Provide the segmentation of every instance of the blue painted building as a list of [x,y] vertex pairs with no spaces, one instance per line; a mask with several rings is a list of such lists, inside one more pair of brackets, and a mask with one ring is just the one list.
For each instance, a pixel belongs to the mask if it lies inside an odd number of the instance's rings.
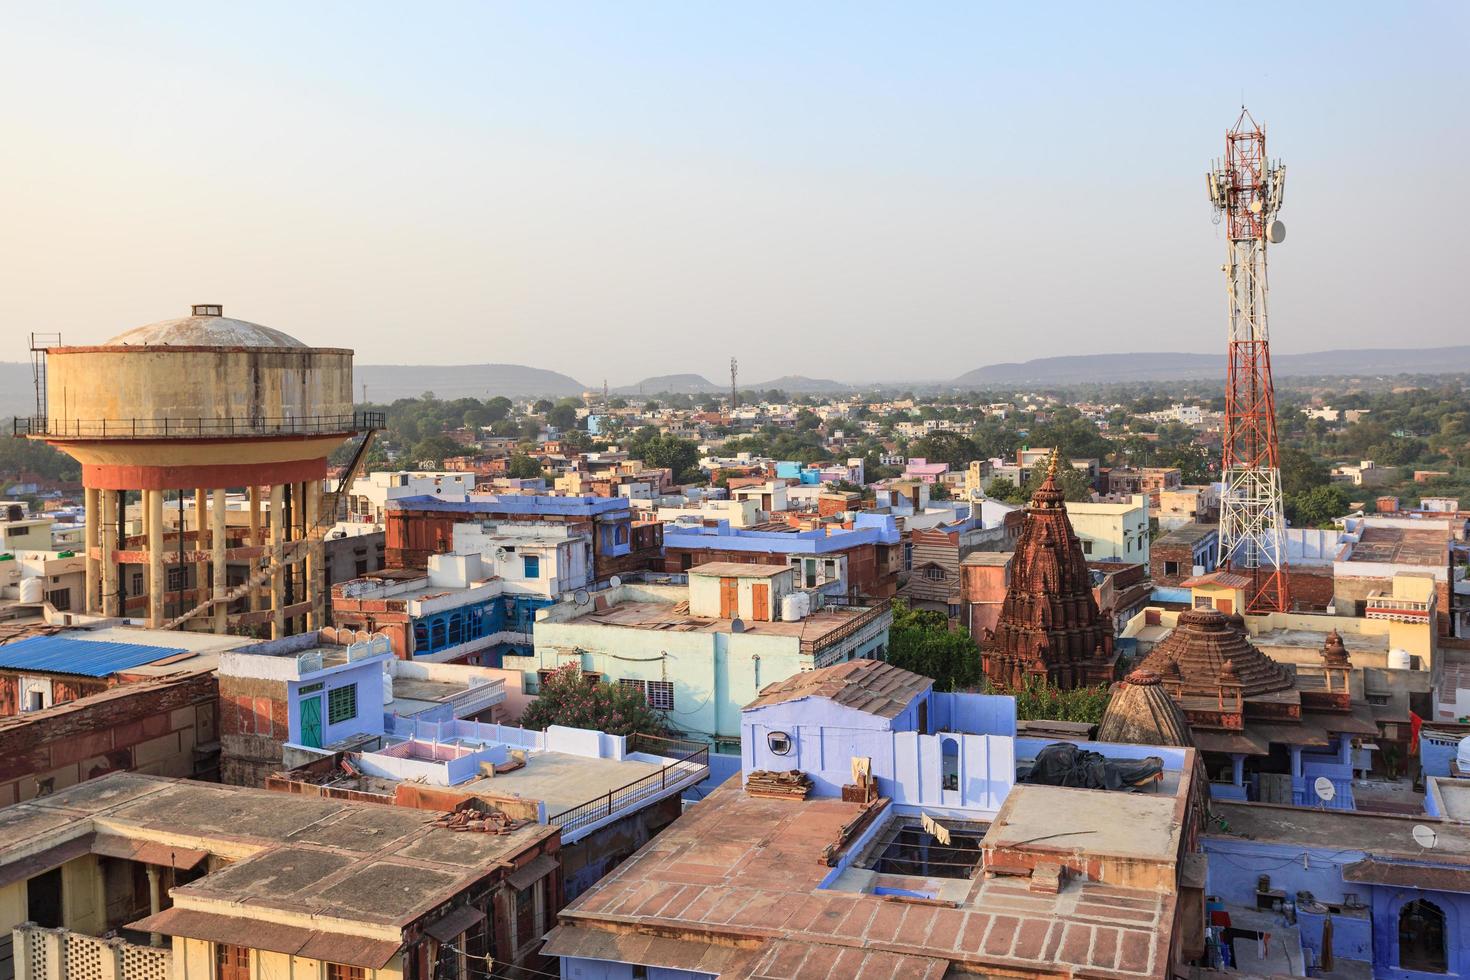
[[[1216,801],[1213,814],[1222,822],[1201,840],[1208,862],[1207,891],[1217,912],[1230,917],[1233,929],[1251,921],[1255,908],[1281,900],[1294,908],[1296,924],[1273,926],[1274,940],[1299,953],[1308,965],[1321,963],[1325,922],[1330,917],[1333,961],[1354,960],[1374,977],[1395,980],[1421,980],[1470,972],[1470,835],[1465,824],[1428,815],[1416,817]],[[1431,787],[1430,806],[1464,814],[1470,810],[1470,786],[1455,786],[1441,793]],[[1253,968],[1248,959],[1237,968]]]

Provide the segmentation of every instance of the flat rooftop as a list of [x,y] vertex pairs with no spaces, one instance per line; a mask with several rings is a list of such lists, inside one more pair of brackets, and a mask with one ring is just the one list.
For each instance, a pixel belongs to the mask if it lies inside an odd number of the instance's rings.
[[0,876],[5,866],[98,832],[139,842],[188,842],[191,847],[239,858],[226,867],[173,890],[177,902],[185,897],[231,904],[233,915],[250,906],[355,922],[400,926],[428,913],[554,830],[534,823],[504,835],[454,832],[431,825],[437,812],[327,799],[130,773],[115,773],[0,811]]
[[[1259,648],[1277,647],[1308,648],[1318,651],[1322,649],[1328,632],[1334,628],[1333,617],[1322,615],[1322,630],[1296,629],[1274,629],[1252,634],[1248,639]],[[1386,654],[1389,647],[1387,634],[1365,635],[1349,632],[1339,632],[1343,642],[1350,654],[1357,651]]]
[[[690,632],[731,633],[732,619],[693,616],[687,610],[687,603],[638,601],[617,603],[601,610],[591,610],[569,621],[584,624],[590,623],[634,629]],[[804,643],[820,644],[826,636],[851,624],[862,616],[876,612],[878,607],[824,607],[795,622],[743,620],[744,633],[796,637]]]
[[1412,838],[1412,828],[1424,823],[1436,831],[1439,840],[1431,855],[1437,862],[1470,863],[1470,828],[1425,816],[1419,817],[1232,802],[1216,800],[1211,803],[1212,813],[1223,818],[1230,830],[1222,831],[1217,824],[1211,824],[1204,836],[1223,839],[1236,838],[1298,846],[1319,847],[1334,850],[1359,850],[1376,854],[1423,859],[1427,854]]
[[[1117,977],[1165,977],[1174,895],[1070,880],[1056,896],[1030,892],[1026,881],[1004,877],[951,880],[943,884],[939,900],[920,901],[820,886],[832,870],[820,859],[824,849],[861,813],[861,805],[828,798],[799,802],[749,797],[734,779],[711,794],[565,910],[548,946],[553,950],[588,942],[599,934],[618,936],[628,948],[650,936],[663,937],[691,950],[755,939],[766,943],[754,952],[758,964],[793,946],[810,959],[815,948],[825,960],[864,966],[863,957],[892,957],[874,977],[945,976],[934,964],[965,963],[970,971],[1060,972]],[[1073,812],[1093,798],[1079,795],[1065,810]],[[918,819],[896,814],[879,820]]]
[[1449,544],[1444,530],[1395,527],[1367,526],[1363,530],[1360,540],[1354,544],[1345,560],[1349,563],[1385,563],[1440,567],[1448,564]]
[[[1093,854],[1171,862],[1179,852],[1181,827],[1175,818],[1176,792],[1136,793],[1019,783],[1012,788],[985,837],[986,845],[1015,847],[1029,842],[1042,842],[1066,850],[1077,849]],[[1173,774],[1177,788],[1178,772]]]

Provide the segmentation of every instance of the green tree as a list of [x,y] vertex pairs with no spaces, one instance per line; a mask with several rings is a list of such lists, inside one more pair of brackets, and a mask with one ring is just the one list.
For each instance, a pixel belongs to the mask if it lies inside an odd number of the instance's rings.
[[980,450],[974,441],[960,434],[947,430],[938,430],[922,437],[911,444],[908,451],[908,456],[924,458],[932,462],[943,462],[949,464],[952,469],[959,470],[967,466],[969,462],[980,457]]
[[519,452],[511,457],[507,465],[507,476],[516,479],[536,479],[543,475],[541,465],[537,459]]
[[552,409],[554,405],[550,400],[543,398],[538,400],[532,405],[532,410],[535,414],[544,415]]
[[1334,520],[1347,512],[1349,502],[1348,495],[1340,485],[1327,484],[1296,493],[1284,495],[1284,506],[1288,520],[1294,525],[1300,527],[1315,527],[1330,526]]
[[566,405],[556,405],[546,415],[548,424],[564,432],[576,428],[578,421],[576,409]]
[[[1064,499],[1071,502],[1083,502],[1092,500],[1092,487],[1088,480],[1086,471],[1078,469],[1064,461],[1059,464],[1057,472],[1057,481],[1064,495]],[[1037,465],[1032,468],[1024,493],[1024,500],[1028,502],[1045,480],[1048,470],[1047,466]]]
[[502,396],[497,396],[486,402],[484,408],[489,423],[497,422],[507,418],[513,408],[513,404],[509,399]]
[[1328,468],[1325,464],[1299,448],[1288,447],[1282,449],[1279,458],[1283,495],[1295,495],[1304,493],[1315,487],[1327,485],[1330,479]]
[[967,631],[951,627],[946,615],[932,611],[913,611],[903,600],[894,600],[893,605],[893,624],[889,631],[888,662],[909,671],[934,679],[936,691],[953,691],[971,689],[980,682],[980,657],[978,647]]
[[1027,492],[1008,477],[997,477],[991,481],[986,490],[987,496],[1003,502],[1018,505],[1025,504],[1029,499]]
[[463,454],[463,447],[446,436],[434,435],[423,439],[414,444],[411,454],[416,462],[434,467],[440,466],[445,458]]
[[629,453],[649,466],[671,469],[676,481],[683,482],[693,478],[695,467],[699,459],[698,445],[694,442],[666,434],[658,434],[650,427],[645,427],[637,432],[629,444]]
[[657,735],[664,734],[668,728],[662,716],[648,705],[645,695],[634,687],[591,680],[585,676],[577,663],[569,663],[549,673],[542,682],[538,697],[526,708],[521,717],[521,726],[534,730],[543,730],[552,725],[594,730],[622,736],[638,733]]

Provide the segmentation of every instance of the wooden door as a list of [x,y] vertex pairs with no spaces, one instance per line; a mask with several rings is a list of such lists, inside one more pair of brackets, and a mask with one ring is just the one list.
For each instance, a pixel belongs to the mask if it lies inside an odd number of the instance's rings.
[[215,945],[216,980],[250,980],[249,948],[221,943]]
[[1215,600],[1215,606],[1218,611],[1227,616],[1232,614],[1233,608],[1233,600],[1224,598],[1219,598]]
[[770,588],[768,583],[753,583],[752,588],[752,600],[753,604],[752,617],[753,621],[770,621],[771,617],[769,607],[770,599],[769,594]]
[[721,618],[733,618],[738,616],[738,580],[734,578],[722,578],[720,582],[721,598]]

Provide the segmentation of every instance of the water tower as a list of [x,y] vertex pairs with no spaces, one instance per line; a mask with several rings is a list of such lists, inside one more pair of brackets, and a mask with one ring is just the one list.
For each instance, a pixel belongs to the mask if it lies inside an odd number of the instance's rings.
[[[34,341],[39,417],[17,421],[18,432],[56,447],[81,462],[86,498],[86,611],[119,617],[145,606],[138,582],[145,582],[148,625],[226,630],[269,626],[273,637],[325,625],[325,582],[322,535],[334,516],[322,507],[328,455],[357,432],[365,433],[362,450],[382,419],[377,413],[353,413],[351,349],[310,347],[281,331],[224,316],[220,305],[194,305],[191,315],[133,329],[93,347]],[[249,492],[249,524],[228,522],[225,491],[240,487]],[[141,498],[141,534],[130,536],[126,513],[129,493]],[[165,492],[178,493],[179,518],[172,532],[165,525]],[[231,588],[226,567],[243,565],[245,581]],[[194,494],[193,530],[189,530],[182,503]],[[194,590],[184,588],[189,564],[196,567]],[[245,609],[231,613],[228,606],[241,598]]]

